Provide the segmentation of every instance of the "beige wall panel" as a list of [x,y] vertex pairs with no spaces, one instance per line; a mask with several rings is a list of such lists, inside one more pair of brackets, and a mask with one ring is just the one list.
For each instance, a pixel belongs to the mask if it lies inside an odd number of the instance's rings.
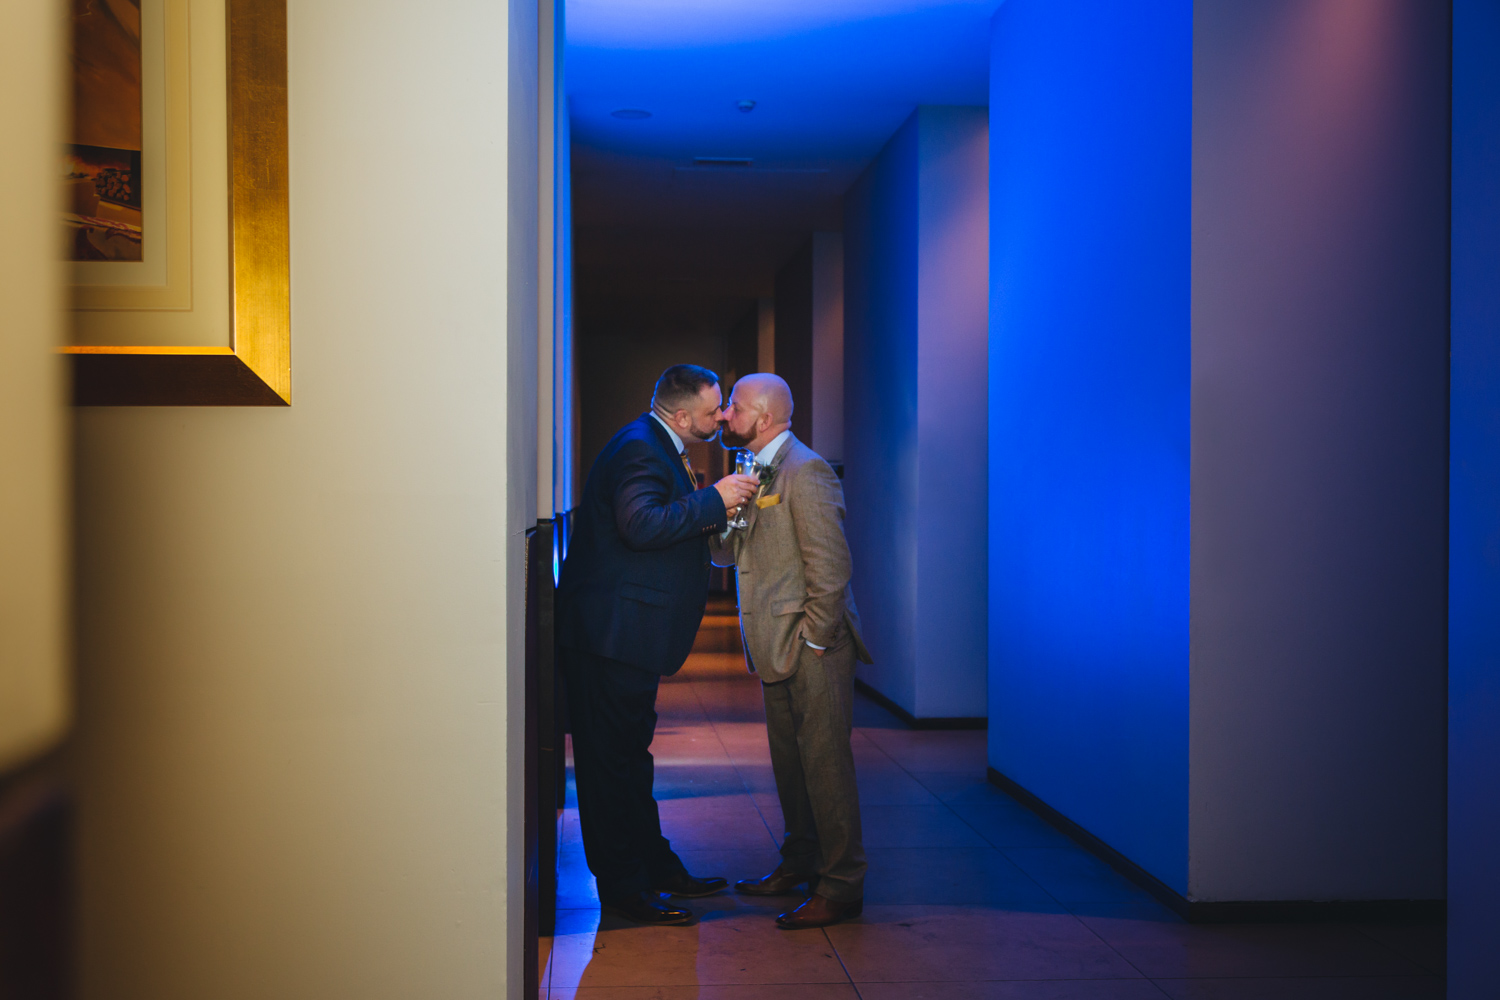
[[514,388],[535,379],[535,358],[520,376],[510,315],[507,174],[510,23],[505,5],[466,0],[435,7],[384,0],[292,0],[289,8],[294,406],[287,408],[96,408],[79,411],[80,718],[74,755],[80,798],[82,1000],[382,1000],[490,998],[519,995],[519,730],[523,506],[536,495],[528,468],[512,457],[518,437],[534,448],[534,422],[513,433],[516,411],[536,411]]
[[7,6],[5,31],[0,32],[0,132],[5,138],[0,164],[0,328],[0,774],[51,746],[66,725],[68,706],[66,662],[66,525],[64,369],[54,350],[62,343],[64,325],[58,151],[62,136],[62,23],[60,10],[42,3]]

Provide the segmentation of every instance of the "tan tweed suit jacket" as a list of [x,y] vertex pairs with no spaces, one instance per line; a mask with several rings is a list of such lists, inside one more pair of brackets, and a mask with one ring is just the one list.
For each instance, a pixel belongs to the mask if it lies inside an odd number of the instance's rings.
[[861,662],[872,662],[863,641],[851,588],[852,560],[843,528],[845,509],[841,483],[827,462],[791,435],[771,462],[776,474],[746,511],[748,526],[710,541],[715,564],[737,568],[742,629],[749,665],[766,684],[788,679],[797,669],[805,640],[830,649],[851,641]]

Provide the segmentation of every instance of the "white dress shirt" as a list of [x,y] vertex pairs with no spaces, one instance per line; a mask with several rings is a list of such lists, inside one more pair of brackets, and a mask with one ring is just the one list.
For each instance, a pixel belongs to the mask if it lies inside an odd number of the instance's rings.
[[685,450],[685,446],[683,441],[676,431],[669,425],[653,410],[649,413],[668,433],[676,448],[678,454],[681,455]]
[[770,466],[777,452],[785,441],[791,436],[791,432],[789,428],[780,433],[755,455],[755,460],[759,465]]

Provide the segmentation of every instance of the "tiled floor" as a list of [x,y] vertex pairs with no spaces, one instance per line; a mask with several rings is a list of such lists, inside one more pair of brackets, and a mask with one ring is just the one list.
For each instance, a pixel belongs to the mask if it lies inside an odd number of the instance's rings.
[[[1189,925],[986,781],[984,732],[913,732],[873,703],[860,701],[854,740],[870,869],[863,917],[822,931],[782,932],[771,919],[796,900],[760,900],[728,894],[689,902],[699,920],[686,927],[644,928],[600,915],[592,879],[584,863],[571,788],[564,822],[557,935],[542,944],[542,996],[560,1000],[1062,1000],[1437,1000],[1443,996],[1444,933],[1441,927],[1386,925]],[[660,689],[655,785],[665,832],[692,872],[733,879],[763,874],[776,866],[780,815],[769,765],[758,682],[744,672],[734,617],[710,612],[689,665]]]

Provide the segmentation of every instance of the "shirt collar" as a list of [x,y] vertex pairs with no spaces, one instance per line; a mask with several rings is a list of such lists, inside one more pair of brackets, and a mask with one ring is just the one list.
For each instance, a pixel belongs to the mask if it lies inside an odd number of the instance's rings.
[[756,454],[755,459],[760,465],[769,466],[784,442],[791,436],[791,431],[788,429],[783,431]]
[[684,452],[685,446],[682,439],[673,428],[669,425],[653,410],[649,413],[668,433],[679,455]]

